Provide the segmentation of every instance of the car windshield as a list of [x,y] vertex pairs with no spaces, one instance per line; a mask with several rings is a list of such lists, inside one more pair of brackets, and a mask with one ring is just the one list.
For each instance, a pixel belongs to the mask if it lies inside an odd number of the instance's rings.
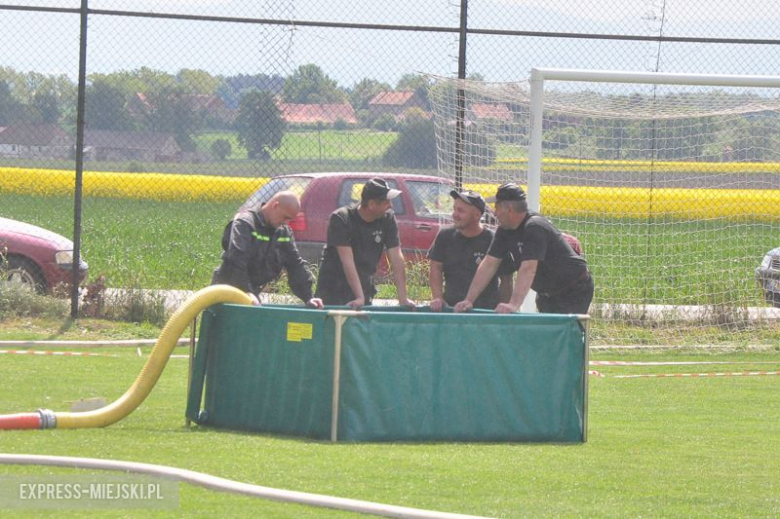
[[437,220],[441,218],[446,218],[450,216],[452,207],[451,200],[449,193],[454,187],[443,182],[427,181],[411,181],[407,180],[406,185],[414,205],[414,211],[417,216],[421,218],[428,218]]
[[[360,201],[363,187],[371,178],[348,178],[343,181],[339,194],[338,201],[338,206],[340,207],[357,203]],[[406,214],[402,197],[397,197],[392,200],[392,205],[393,211],[397,216]],[[398,183],[395,179],[390,179],[387,184],[393,189],[399,189]]]
[[271,179],[254,192],[245,203],[242,207],[253,207],[260,203],[266,202],[274,195],[278,192],[285,190],[292,191],[300,198],[313,178],[307,177],[278,177]]

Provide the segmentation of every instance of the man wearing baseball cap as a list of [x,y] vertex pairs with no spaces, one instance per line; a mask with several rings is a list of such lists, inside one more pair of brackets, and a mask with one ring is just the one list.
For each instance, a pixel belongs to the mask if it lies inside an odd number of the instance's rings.
[[540,312],[547,313],[586,314],[593,298],[594,284],[585,259],[575,252],[559,231],[543,216],[528,210],[525,191],[515,184],[509,183],[499,187],[494,199],[499,226],[485,258],[479,266],[465,298],[454,306],[456,312],[467,311],[474,307],[475,300],[485,289],[505,258],[510,260],[518,273],[509,303],[500,303],[495,310],[499,313],[512,313],[518,311],[530,288],[537,292],[536,304]]
[[391,200],[402,192],[391,187],[385,179],[373,178],[363,186],[360,204],[342,207],[331,213],[327,233],[327,242],[319,272],[316,297],[321,298],[325,305],[346,305],[356,308],[370,304],[376,292],[373,277],[381,258],[382,252],[386,250],[397,291],[399,304],[406,307],[415,305],[407,298],[405,264],[400,245],[399,234]]
[[[486,209],[486,202],[480,194],[472,191],[463,191],[451,190],[450,195],[453,199],[452,226],[440,229],[428,254],[430,261],[429,279],[432,295],[430,306],[431,310],[437,312],[446,306],[452,306],[465,298],[478,267],[485,256],[493,238],[493,232],[482,224],[481,219]],[[511,272],[505,271],[499,280],[499,275],[494,275],[474,303],[474,308],[493,309],[502,301],[507,302],[511,293]]]

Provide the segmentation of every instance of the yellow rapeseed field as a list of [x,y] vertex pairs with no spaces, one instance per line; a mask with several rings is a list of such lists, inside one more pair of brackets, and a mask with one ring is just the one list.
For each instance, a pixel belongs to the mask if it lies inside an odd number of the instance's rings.
[[[612,187],[541,186],[541,198],[542,213],[553,216],[590,216],[640,218],[652,216],[664,216],[686,220],[699,220],[717,218],[743,218],[765,220],[780,220],[780,190],[714,189],[656,189]],[[469,184],[466,187],[489,197],[495,194],[496,186],[491,184]]]
[[[545,171],[567,171],[575,167],[580,170],[591,171],[639,171],[674,172],[717,173],[780,173],[780,163],[772,162],[707,162],[685,161],[654,161],[632,160],[601,160],[566,158],[545,157],[541,160]],[[498,159],[490,169],[505,169],[514,167],[527,168],[528,158],[508,158],[506,159]]]
[[[86,171],[83,174],[83,195],[89,197],[144,199],[163,201],[245,201],[249,195],[266,182],[268,178],[245,178],[174,174],[148,173],[96,172]],[[66,170],[33,169],[23,168],[0,168],[0,191],[4,193],[34,194],[46,196],[69,195],[73,193],[75,182],[75,172]]]
[[[542,186],[541,194],[542,212],[552,216],[588,216],[646,218],[650,216],[665,216],[682,219],[741,218],[775,220],[780,218],[780,190],[659,189],[563,186]],[[83,172],[83,196],[191,202],[189,201],[242,202],[269,179],[152,173]],[[73,193],[75,178],[74,171],[21,168],[0,168],[0,192],[49,196],[67,196]],[[496,184],[467,184],[465,187],[491,197],[495,192]]]

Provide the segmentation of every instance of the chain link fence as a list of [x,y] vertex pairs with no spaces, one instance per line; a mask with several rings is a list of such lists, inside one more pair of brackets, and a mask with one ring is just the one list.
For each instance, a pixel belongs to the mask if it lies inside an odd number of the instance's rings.
[[[115,288],[194,289],[207,285],[220,258],[221,231],[239,206],[276,176],[320,172],[352,172],[351,186],[374,175],[400,174],[396,182],[405,186],[407,174],[421,174],[423,183],[442,175],[437,164],[430,95],[430,75],[499,82],[523,81],[534,67],[723,74],[773,75],[780,60],[780,40],[776,36],[780,7],[768,0],[650,0],[627,3],[614,0],[550,1],[426,0],[383,2],[276,0],[254,1],[73,0],[0,2],[0,171],[0,238],[7,277],[36,284],[48,291],[73,276],[72,240],[89,267],[89,278]],[[326,214],[355,196],[351,187],[345,187],[309,212]],[[395,211],[415,218],[435,197],[409,197]],[[312,234],[322,223],[304,220],[295,232],[301,242],[325,240]],[[435,224],[425,237],[408,237],[409,249],[424,250],[435,234]],[[313,178],[304,176],[284,184],[303,195]],[[22,224],[36,225],[61,236],[28,237],[37,232]],[[778,189],[775,173],[761,187]]]

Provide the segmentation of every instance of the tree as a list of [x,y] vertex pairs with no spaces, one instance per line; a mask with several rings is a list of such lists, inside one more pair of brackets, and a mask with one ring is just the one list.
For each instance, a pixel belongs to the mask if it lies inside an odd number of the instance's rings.
[[15,99],[7,82],[3,80],[0,80],[0,126],[6,126],[23,120],[24,116],[24,107],[21,102]]
[[268,91],[275,95],[281,94],[285,80],[282,76],[261,74],[253,75],[237,74],[239,75],[226,77],[216,90],[216,94],[231,108],[237,108],[240,98],[247,92],[253,90]]
[[212,144],[210,148],[212,155],[218,159],[218,160],[223,161],[232,153],[232,147],[230,143],[227,139],[216,139]]
[[197,69],[182,69],[177,73],[177,77],[179,84],[187,93],[194,94],[200,94],[213,95],[217,90],[222,80],[218,77],[211,76],[208,72]]
[[37,118],[44,123],[56,123],[58,120],[60,115],[59,104],[57,97],[53,92],[41,91],[36,91],[33,98],[32,107],[36,113]]
[[105,74],[94,73],[90,75],[89,79],[94,83],[100,82],[108,84],[122,92],[125,97],[138,93],[143,93],[147,95],[154,95],[163,91],[175,88],[178,82],[177,78],[169,73],[145,67],[129,71],[122,70]]
[[299,67],[290,77],[286,78],[283,89],[283,99],[288,103],[315,104],[332,104],[343,103],[347,97],[334,80],[328,77],[318,65],[308,64]]
[[104,80],[96,80],[86,89],[85,120],[90,129],[121,131],[132,130],[134,126],[131,115],[126,108],[126,101],[124,91]]
[[397,124],[395,119],[391,113],[385,113],[376,118],[372,125],[374,129],[385,132],[394,130]]
[[[384,165],[388,166],[427,169],[435,168],[437,164],[437,148],[433,121],[419,108],[410,108],[404,114],[404,121],[400,128],[398,138],[388,149],[382,159]],[[465,130],[463,138],[463,165],[485,167],[494,163],[496,155],[496,147],[494,142],[475,125],[470,125]]]
[[272,94],[265,91],[252,91],[245,94],[239,104],[238,115],[236,119],[236,126],[239,144],[246,149],[250,159],[256,159],[267,160],[270,156],[270,150],[278,148],[281,144],[286,128],[286,124]]
[[425,169],[435,168],[437,163],[435,134],[433,121],[425,117],[420,109],[410,109],[405,113],[404,122],[400,129],[398,138],[387,150],[381,160],[385,166]]
[[147,118],[149,129],[153,131],[174,134],[177,143],[184,151],[195,151],[197,145],[191,136],[201,128],[201,121],[185,91],[181,88],[176,87],[171,89],[164,89],[158,93],[147,96],[150,108]]

